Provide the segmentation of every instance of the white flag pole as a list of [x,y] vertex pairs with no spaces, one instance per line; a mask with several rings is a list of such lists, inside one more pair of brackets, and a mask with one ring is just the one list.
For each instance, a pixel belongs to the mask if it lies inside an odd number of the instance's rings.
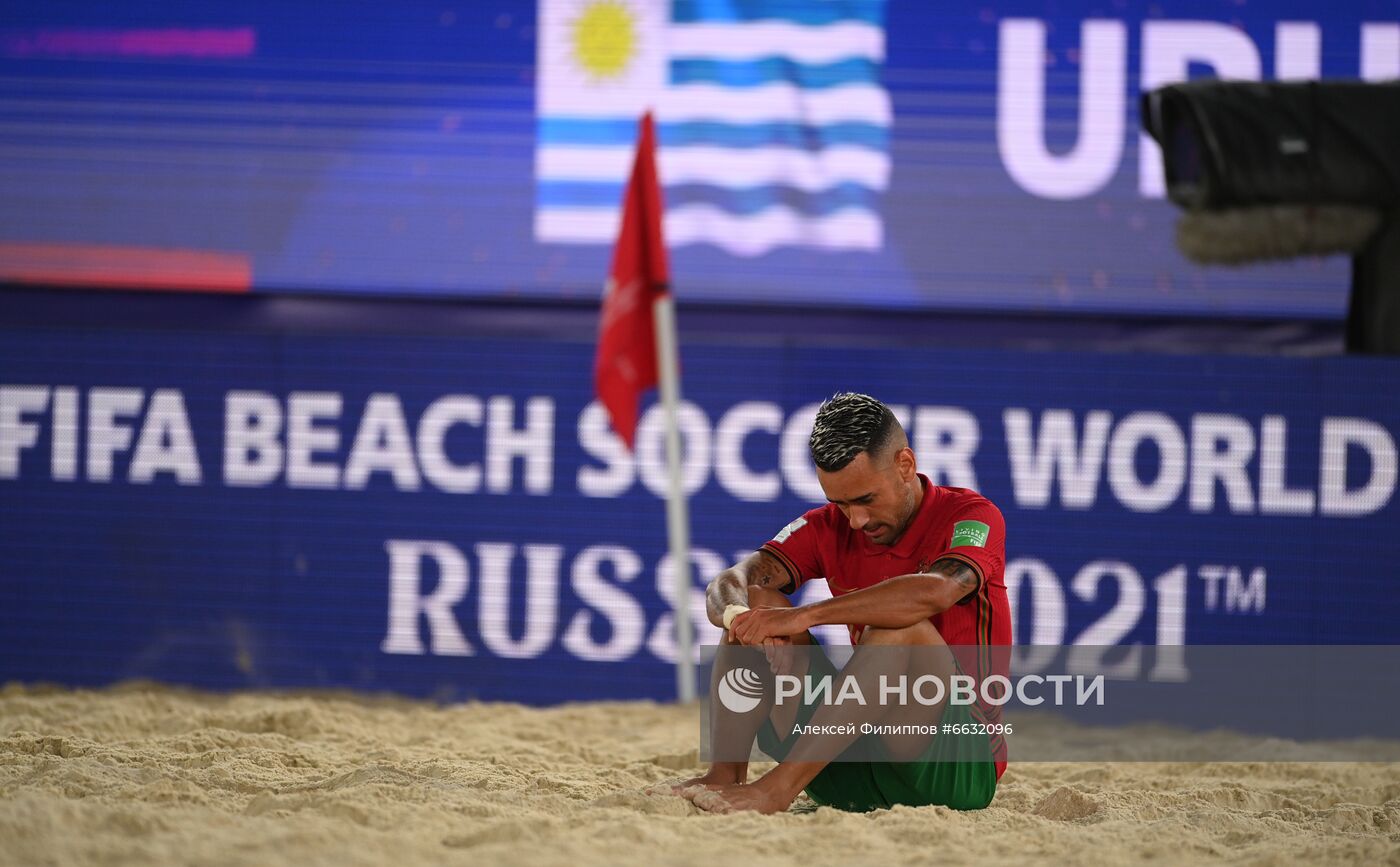
[[674,570],[674,614],[677,630],[677,692],[680,702],[690,702],[696,698],[693,626],[690,613],[691,575],[688,508],[682,481],[680,437],[678,425],[678,408],[680,400],[678,361],[678,345],[673,299],[668,291],[654,300],[653,311],[658,359],[659,389],[665,417],[666,451],[668,470],[667,521],[669,549]]

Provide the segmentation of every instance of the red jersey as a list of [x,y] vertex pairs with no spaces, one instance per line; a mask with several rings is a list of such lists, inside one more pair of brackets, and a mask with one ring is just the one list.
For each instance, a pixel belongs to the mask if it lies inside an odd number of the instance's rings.
[[[875,585],[891,577],[926,572],[940,559],[953,558],[969,564],[980,577],[977,591],[947,610],[929,618],[949,646],[979,647],[978,653],[958,652],[960,662],[976,657],[975,671],[965,671],[979,682],[990,674],[1009,676],[1009,649],[1013,640],[1009,605],[1003,576],[1005,561],[1005,523],[999,510],[989,500],[969,489],[935,486],[920,473],[923,495],[918,511],[895,545],[877,545],[851,526],[837,505],[829,504],[808,511],[762,546],[786,568],[792,580],[785,592],[791,593],[808,580],[825,578],[834,597]],[[971,709],[975,718],[991,724],[1001,721],[1001,707],[978,701]],[[999,734],[991,737],[999,778],[1006,766],[1005,741]],[[865,625],[849,625],[852,643],[858,643]]]

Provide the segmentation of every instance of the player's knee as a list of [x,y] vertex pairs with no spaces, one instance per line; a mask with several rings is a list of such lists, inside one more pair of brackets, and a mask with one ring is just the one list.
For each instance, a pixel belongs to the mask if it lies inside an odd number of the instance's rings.
[[749,585],[747,589],[748,606],[752,608],[761,607],[792,607],[792,601],[780,591],[756,585]]
[[931,622],[924,620],[906,627],[894,628],[866,627],[860,638],[860,645],[941,645],[946,643]]

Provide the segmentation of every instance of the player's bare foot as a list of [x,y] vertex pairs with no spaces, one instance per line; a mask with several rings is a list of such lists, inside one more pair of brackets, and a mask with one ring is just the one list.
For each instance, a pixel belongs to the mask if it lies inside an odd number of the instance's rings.
[[774,793],[769,787],[758,784],[743,784],[738,783],[718,787],[704,788],[696,787],[682,793],[699,808],[714,813],[730,813],[744,811],[754,811],[765,814],[784,812],[789,808],[793,800]]

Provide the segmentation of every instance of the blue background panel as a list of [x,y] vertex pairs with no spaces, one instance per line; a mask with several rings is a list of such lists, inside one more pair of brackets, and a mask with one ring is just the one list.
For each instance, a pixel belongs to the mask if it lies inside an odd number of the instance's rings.
[[[581,432],[590,417],[592,346],[585,342],[380,334],[335,335],[122,326],[96,331],[78,327],[0,331],[0,385],[73,389],[79,409],[75,479],[62,481],[53,465],[53,413],[18,414],[3,446],[17,456],[0,498],[0,678],[92,684],[143,676],[207,686],[313,686],[392,690],[417,695],[550,701],[607,697],[668,697],[673,689],[666,601],[658,590],[665,545],[664,504],[653,490],[657,463],[615,486],[597,479],[610,465],[605,440]],[[1400,407],[1388,399],[1400,367],[1388,360],[1144,356],[1000,351],[724,346],[696,343],[684,349],[685,394],[693,406],[686,442],[698,486],[691,500],[697,595],[711,573],[762,542],[812,504],[799,410],[840,388],[866,390],[908,411],[925,468],[967,472],[1007,516],[1010,579],[1018,590],[1018,640],[1105,643],[1394,643],[1400,605],[1391,582],[1397,557],[1394,451]],[[1104,465],[1127,418],[1148,412],[1182,437],[1188,450],[1179,495],[1151,511],[1122,498],[1123,477],[1102,469],[1075,483],[1068,463],[1050,473],[1040,498],[1031,461],[1055,412],[1068,413],[1077,449],[1105,416]],[[312,425],[339,436],[310,456],[342,479],[326,490],[298,486],[281,462],[267,484],[239,486],[225,478],[229,393],[260,392],[287,412],[294,395],[339,395],[343,410]],[[385,653],[392,613],[392,547],[430,543],[458,552],[468,584],[449,614],[471,656],[431,652],[445,632],[426,615],[412,619],[423,653]],[[182,484],[168,471],[143,484],[130,474],[157,389],[178,391],[198,458],[199,484]],[[359,490],[343,482],[366,407],[373,395],[394,396],[410,440],[397,459],[418,471],[421,486],[410,491],[382,468]],[[1194,430],[1213,424],[1250,430],[1256,442],[1243,465],[1248,497],[1212,481],[1212,505],[1191,505],[1191,479],[1207,451],[1191,448]],[[482,484],[466,493],[447,493],[430,479],[420,429],[425,411],[449,396],[480,401],[480,421],[455,424],[433,447],[457,467],[481,466]],[[88,472],[94,390],[139,389],[142,411],[117,423],[132,428],[132,443],[114,449],[112,481],[95,481]],[[1341,418],[1373,446],[1345,449],[1346,490],[1391,478],[1356,515],[1321,507],[1323,429]],[[490,455],[509,451],[489,421],[493,397],[521,430],[531,401],[553,412],[529,458],[510,457],[504,484],[490,485]],[[1284,425],[1281,485],[1316,502],[1300,514],[1262,513],[1264,430]],[[976,440],[966,467],[938,459],[932,419],[969,418]],[[778,419],[776,432],[753,426],[736,449],[722,446],[716,431],[748,402]],[[1132,453],[1133,477],[1148,485],[1165,470],[1160,450],[1148,443]],[[443,559],[415,560],[418,598],[443,586]],[[749,475],[777,474],[776,493],[734,482],[737,459]],[[1014,458],[1017,412],[1030,419],[1031,457]],[[643,429],[641,454],[659,454],[654,434]],[[388,435],[365,441],[366,449],[393,450]],[[175,449],[169,430],[150,448]],[[285,418],[276,442],[289,445]]]

